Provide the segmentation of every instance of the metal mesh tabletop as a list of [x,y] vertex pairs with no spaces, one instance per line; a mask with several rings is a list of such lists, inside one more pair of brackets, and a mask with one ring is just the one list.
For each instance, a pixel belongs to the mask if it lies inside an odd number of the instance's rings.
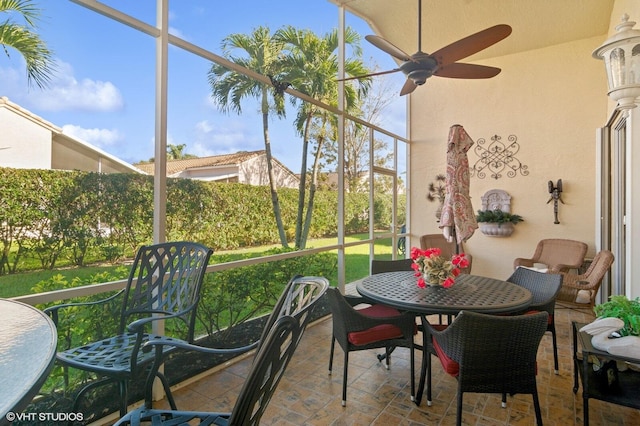
[[52,367],[56,351],[57,333],[54,325],[49,317],[34,307],[12,300],[0,299],[0,425],[11,422],[13,418],[9,412],[19,412],[23,410],[40,388]]
[[373,301],[420,314],[456,314],[463,310],[487,313],[498,313],[518,311],[524,309],[531,303],[532,295],[528,290],[508,282],[496,279],[472,275],[464,274],[457,277],[455,285],[449,288],[439,287],[418,288],[416,284],[417,279],[412,271],[375,274],[366,278],[355,287],[361,295]]

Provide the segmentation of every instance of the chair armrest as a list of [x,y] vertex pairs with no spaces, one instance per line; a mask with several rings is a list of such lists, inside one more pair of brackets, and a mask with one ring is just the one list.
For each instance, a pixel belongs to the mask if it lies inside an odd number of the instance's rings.
[[559,264],[555,264],[553,265],[549,265],[549,267],[548,272],[553,273],[567,272],[567,271],[571,269],[575,269],[577,267],[574,265]]
[[145,348],[155,346],[168,346],[210,354],[226,354],[243,353],[255,349],[258,345],[260,341],[257,341],[245,346],[233,348],[209,348],[192,344],[189,343],[183,340],[164,336],[158,336],[152,340],[147,341],[142,347]]
[[137,312],[135,313],[148,314],[157,314],[162,316],[155,316],[143,318],[137,320],[132,322],[127,325],[127,330],[131,332],[136,332],[140,334],[144,331],[144,326],[149,323],[160,320],[164,320],[179,317],[177,318],[183,319],[182,316],[188,313],[194,306],[189,307],[189,308],[177,313],[172,313],[160,310],[146,310]]
[[352,295],[343,295],[348,304],[353,307],[362,304],[371,304],[371,302],[363,297]]
[[520,258],[516,258],[513,263],[513,268],[515,269],[519,266],[533,267],[535,262],[534,263],[534,259]]
[[58,325],[58,311],[67,308],[72,307],[91,306],[103,304],[111,301],[121,295],[126,289],[122,289],[115,294],[111,296],[97,301],[87,302],[68,303],[64,304],[56,305],[49,307],[43,310],[45,314],[49,315],[56,326]]

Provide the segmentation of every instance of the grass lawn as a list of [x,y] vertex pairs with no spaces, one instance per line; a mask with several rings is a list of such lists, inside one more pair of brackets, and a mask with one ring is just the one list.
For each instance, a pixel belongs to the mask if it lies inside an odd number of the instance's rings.
[[[41,270],[0,276],[0,298],[6,298],[19,296],[32,293],[32,287],[38,283],[59,274],[63,276],[69,281],[75,277],[85,279],[101,272],[113,272],[119,265],[105,265],[103,266],[92,266],[46,270]],[[345,278],[346,282],[351,282],[369,275],[369,245],[365,245],[351,247],[347,250]],[[273,245],[240,249],[232,251],[215,252],[212,258],[212,263],[225,262],[259,256],[267,250],[279,246]],[[378,259],[391,259],[391,239],[384,239],[376,242],[376,251]],[[309,248],[326,246],[337,243],[335,238],[312,240],[307,243]],[[367,238],[365,233],[346,237],[347,242],[360,241]],[[333,283],[337,282],[337,276],[327,276]]]

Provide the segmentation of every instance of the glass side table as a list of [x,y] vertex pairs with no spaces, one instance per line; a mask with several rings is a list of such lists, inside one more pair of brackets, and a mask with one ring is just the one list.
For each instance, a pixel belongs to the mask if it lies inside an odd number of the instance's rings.
[[584,324],[573,321],[572,326],[574,373],[574,383],[573,392],[577,393],[580,379],[582,384],[583,408],[583,417],[585,426],[589,425],[588,399],[592,398],[624,406],[640,409],[640,372],[629,369],[618,372],[618,385],[612,388],[600,385],[596,373],[593,369],[593,365],[589,361],[590,357],[595,356],[601,360],[627,361],[639,364],[639,360],[610,354],[594,348],[591,343],[591,335],[578,331]]

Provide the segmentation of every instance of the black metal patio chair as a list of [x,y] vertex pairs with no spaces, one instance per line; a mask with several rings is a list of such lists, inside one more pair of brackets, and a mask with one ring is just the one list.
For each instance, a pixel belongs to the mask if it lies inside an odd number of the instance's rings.
[[[105,384],[114,382],[118,384],[120,414],[125,415],[128,405],[128,389],[130,380],[150,365],[154,359],[154,353],[142,348],[145,343],[159,337],[149,332],[152,322],[160,320],[175,320],[182,324],[187,341],[193,341],[197,306],[199,301],[202,282],[212,250],[200,244],[189,242],[169,242],[141,247],[138,251],[131,269],[126,287],[115,295],[96,302],[63,304],[44,309],[58,326],[60,314],[69,308],[85,307],[97,309],[109,302],[122,298],[121,308],[118,314],[118,327],[115,335],[76,347],[59,351],[56,358],[65,368],[70,367],[94,373],[97,377],[77,393],[71,411],[77,412],[80,400],[89,391]],[[166,347],[162,354],[163,357],[175,348]],[[170,392],[164,379],[165,391]]]
[[180,411],[175,408],[175,403],[171,401],[171,410],[160,410],[151,408],[151,390],[156,373],[162,362],[161,354],[166,345],[211,354],[227,354],[244,352],[255,345],[229,349],[206,348],[170,338],[159,338],[146,344],[155,348],[156,359],[148,375],[145,406],[127,413],[115,425],[138,425],[142,424],[163,425],[177,425],[198,423],[209,425],[258,425],[261,418],[300,341],[305,330],[312,317],[313,310],[330,285],[325,278],[296,276],[289,282],[268,320],[257,352],[246,380],[231,412]]

